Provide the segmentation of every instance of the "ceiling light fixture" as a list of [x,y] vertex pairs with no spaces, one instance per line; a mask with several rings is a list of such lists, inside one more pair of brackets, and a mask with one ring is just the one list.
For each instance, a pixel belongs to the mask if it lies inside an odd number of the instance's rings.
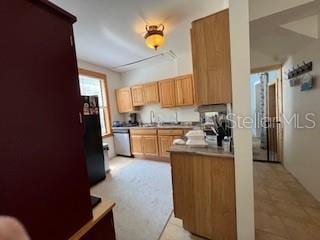
[[148,47],[156,50],[164,44],[164,25],[162,24],[158,25],[160,26],[154,25],[146,26],[146,30],[147,32],[145,35],[145,43]]

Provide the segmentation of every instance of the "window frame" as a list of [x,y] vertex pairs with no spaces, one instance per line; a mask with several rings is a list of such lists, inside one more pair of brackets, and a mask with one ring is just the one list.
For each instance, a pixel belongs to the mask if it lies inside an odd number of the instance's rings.
[[109,97],[108,86],[107,75],[103,73],[93,71],[82,68],[78,68],[79,75],[80,77],[80,75],[98,79],[101,83],[103,102],[103,106],[99,107],[103,107],[104,115],[104,120],[106,129],[106,133],[102,133],[102,137],[104,138],[109,137],[113,135],[112,130],[110,108],[109,102],[110,104]]

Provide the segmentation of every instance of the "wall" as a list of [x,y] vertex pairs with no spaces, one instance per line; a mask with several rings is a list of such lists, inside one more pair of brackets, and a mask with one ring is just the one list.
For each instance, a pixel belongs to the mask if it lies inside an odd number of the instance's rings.
[[[131,86],[148,82],[160,80],[180,75],[192,73],[192,59],[191,52],[182,54],[176,59],[171,61],[165,61],[158,64],[148,65],[144,67],[126,72],[121,74],[121,78],[125,86]],[[175,121],[175,115],[177,111],[178,117],[178,121],[200,121],[199,113],[195,112],[193,107],[188,107],[168,109],[162,108],[161,109],[160,104],[155,104],[142,107],[139,111],[140,119],[144,122],[150,122],[150,111],[153,110],[160,119],[160,121],[166,122],[170,122]]]
[[[103,67],[91,64],[87,62],[80,60],[78,60],[78,67],[97,72],[103,73],[107,75],[108,89],[109,101],[111,118],[111,122],[115,120],[118,120],[123,121],[125,117],[118,113],[115,93],[115,89],[119,88],[123,86],[122,83],[120,74],[118,73]],[[111,158],[115,156],[114,145],[113,137],[112,136],[110,137],[104,138],[104,142],[108,143],[110,149],[109,152],[109,157]]]
[[286,10],[290,8],[296,7],[300,5],[310,2],[314,1],[312,0],[267,0],[269,1],[264,0],[250,0],[250,20],[254,20],[267,16]]
[[[286,116],[290,116],[296,112],[302,116],[306,113],[315,113],[317,121],[315,129],[295,129],[293,124],[286,124],[284,130],[284,162],[285,166],[307,189],[310,192],[320,201],[320,190],[319,186],[320,178],[319,171],[320,167],[319,154],[319,144],[320,128],[319,124],[320,114],[320,106],[319,102],[320,90],[319,80],[320,74],[320,60],[319,56],[320,48],[320,41],[318,40],[311,45],[307,46],[296,54],[289,57],[284,65],[283,74],[294,66],[301,65],[302,61],[308,61],[312,60],[314,65],[314,71],[310,73],[315,77],[315,88],[309,91],[301,92],[299,86],[294,87],[290,87],[285,75],[284,76],[284,112]],[[305,121],[301,121],[301,125],[305,123]]]
[[281,63],[280,60],[272,58],[272,57],[262,53],[259,51],[255,49],[251,48],[250,53],[251,65],[251,69],[263,67],[269,66],[276,65]]
[[[232,82],[233,90],[232,94],[233,102],[233,112],[239,116],[250,116],[250,86],[249,82],[250,76],[250,57],[249,34],[249,11],[248,0],[229,0],[230,16],[231,57]],[[235,170],[236,187],[237,231],[237,240],[255,240],[254,214],[253,181],[252,139],[251,130],[243,128],[233,128],[234,144]]]

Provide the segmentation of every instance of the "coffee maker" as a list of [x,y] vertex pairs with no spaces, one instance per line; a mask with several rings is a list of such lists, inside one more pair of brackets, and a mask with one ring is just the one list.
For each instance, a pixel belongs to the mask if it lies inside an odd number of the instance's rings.
[[130,113],[129,116],[128,122],[128,126],[138,126],[139,124],[137,120],[137,113]]

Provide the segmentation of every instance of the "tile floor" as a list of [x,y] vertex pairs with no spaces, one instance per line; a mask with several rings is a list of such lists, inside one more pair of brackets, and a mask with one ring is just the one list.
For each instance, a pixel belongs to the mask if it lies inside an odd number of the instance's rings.
[[[256,240],[320,240],[320,203],[312,196],[304,188],[283,166],[279,164],[260,163],[254,162],[254,183],[256,236]],[[161,240],[198,240],[203,239],[192,235],[183,229],[181,221],[172,216],[169,221],[160,239]]]

